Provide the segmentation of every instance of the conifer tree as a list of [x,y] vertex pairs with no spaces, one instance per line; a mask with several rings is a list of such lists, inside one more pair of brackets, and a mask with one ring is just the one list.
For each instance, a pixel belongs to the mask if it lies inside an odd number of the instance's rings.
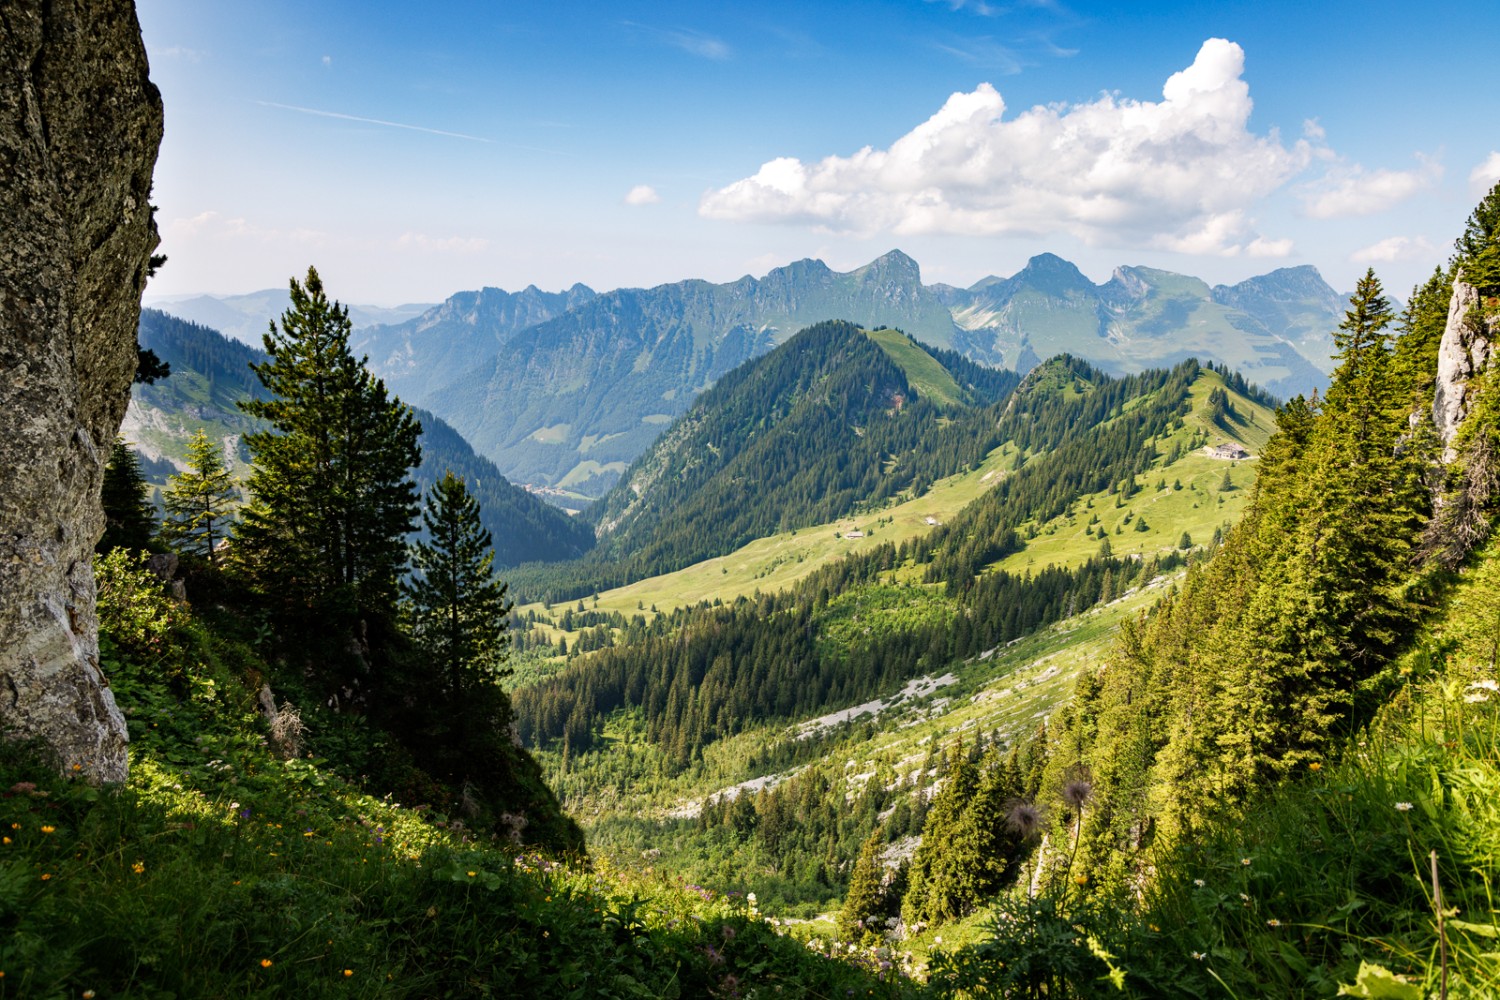
[[481,526],[479,504],[461,479],[448,472],[431,488],[422,518],[432,540],[415,545],[413,555],[415,578],[402,588],[407,597],[413,636],[438,674],[439,681],[451,697],[461,699],[498,678],[510,638],[506,630],[511,604],[506,598],[507,585],[493,576],[492,534]]
[[149,499],[149,489],[134,451],[124,439],[116,436],[104,471],[101,499],[105,517],[105,530],[96,546],[96,551],[102,554],[119,547],[143,551],[150,545],[155,519]]
[[977,874],[966,870],[965,863],[953,849],[954,838],[959,834],[965,811],[978,785],[977,771],[960,739],[949,752],[945,783],[933,803],[923,827],[921,844],[912,859],[909,886],[903,905],[903,917],[909,925],[919,922],[939,923],[962,916],[971,907],[976,894],[970,880]]
[[405,536],[411,531],[418,504],[409,470],[418,464],[420,427],[410,409],[392,397],[349,348],[351,326],[347,309],[329,301],[316,270],[309,268],[305,284],[291,280],[291,307],[263,338],[270,360],[252,367],[273,398],[242,403],[243,410],[268,422],[272,428],[245,436],[256,466],[247,486],[254,499],[244,510],[238,546],[262,589],[287,601],[290,609],[344,617],[346,627],[387,623],[394,618],[399,579],[407,564]]
[[209,439],[200,428],[188,445],[188,470],[170,477],[163,499],[166,512],[161,531],[163,538],[177,551],[206,557],[211,565],[217,565],[217,544],[230,535],[234,507],[238,494],[231,474],[224,462],[220,447]]
[[882,845],[878,828],[864,842],[853,870],[843,906],[839,913],[837,925],[839,937],[846,941],[858,941],[867,933],[866,922],[880,912],[882,901],[881,880],[884,870],[880,855]]

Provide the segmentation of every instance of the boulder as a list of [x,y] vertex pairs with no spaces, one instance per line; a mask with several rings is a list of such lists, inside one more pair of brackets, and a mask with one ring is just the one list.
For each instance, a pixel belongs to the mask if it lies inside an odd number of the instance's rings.
[[135,328],[150,255],[158,242],[148,198],[163,122],[160,95],[151,82],[138,22],[131,0],[6,0],[0,11],[0,258],[0,469],[0,673],[0,723],[11,737],[39,739],[63,770],[115,782],[126,777],[126,729],[99,665],[92,554],[103,527],[100,493],[103,469],[126,407],[136,362]]

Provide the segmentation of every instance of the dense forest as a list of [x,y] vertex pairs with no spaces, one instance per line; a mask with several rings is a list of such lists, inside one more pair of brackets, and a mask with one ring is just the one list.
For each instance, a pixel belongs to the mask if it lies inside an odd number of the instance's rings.
[[[975,503],[952,525],[933,533],[946,542],[883,547],[818,570],[791,591],[688,609],[625,630],[622,643],[576,660],[563,673],[515,692],[516,717],[523,739],[533,744],[560,740],[574,753],[588,749],[604,719],[617,709],[640,711],[649,734],[682,767],[705,743],[753,723],[789,719],[864,700],[921,673],[973,656],[1112,597],[1177,565],[1178,555],[1149,560],[1115,558],[1102,538],[1099,554],[1077,569],[1047,567],[1034,573],[981,572],[988,564],[1020,546],[1020,532],[1053,516],[1089,492],[1143,489],[1137,479],[1174,456],[1156,453],[1156,442],[1186,413],[1186,392],[1200,368],[1192,361],[1170,371],[1112,380],[1071,358],[1033,370],[986,437],[992,448],[1009,439],[1038,456]],[[833,596],[868,587],[909,566],[922,567],[929,580],[943,580],[946,600],[923,602],[924,612],[906,619],[902,628],[831,644],[820,639],[839,612]],[[906,602],[926,592],[899,588],[883,599]]]

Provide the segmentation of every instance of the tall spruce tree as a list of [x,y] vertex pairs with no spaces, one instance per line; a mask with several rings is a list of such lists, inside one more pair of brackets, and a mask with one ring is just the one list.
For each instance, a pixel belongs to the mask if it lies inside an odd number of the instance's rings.
[[882,844],[878,827],[864,842],[852,872],[848,890],[837,920],[838,935],[842,940],[858,942],[874,929],[867,926],[867,921],[879,913],[883,902],[882,881],[884,866],[881,860]]
[[230,535],[234,508],[238,495],[232,475],[224,462],[220,446],[209,439],[201,427],[188,445],[187,471],[171,476],[162,497],[166,513],[161,529],[162,538],[176,551],[204,557],[213,565],[217,565],[217,545]]
[[116,437],[104,472],[101,499],[106,522],[104,532],[96,546],[96,552],[106,553],[118,547],[144,551],[150,544],[155,522],[147,484],[134,451],[123,438]]
[[506,596],[507,586],[493,575],[492,534],[481,525],[479,503],[460,478],[449,472],[431,488],[422,518],[432,541],[419,543],[413,548],[414,580],[404,585],[413,635],[450,698],[465,699],[481,686],[490,685],[503,674],[502,663],[509,644],[506,621],[512,606]]
[[392,622],[407,555],[405,536],[413,529],[418,493],[409,473],[420,461],[418,421],[349,350],[351,327],[347,309],[329,301],[315,268],[309,268],[305,283],[290,280],[291,307],[263,338],[270,360],[252,367],[273,398],[240,403],[245,412],[269,422],[271,428],[245,436],[256,467],[247,485],[254,498],[244,511],[237,548],[264,592],[281,599],[292,612],[309,612],[321,619],[344,617],[346,628],[361,619],[369,628]]

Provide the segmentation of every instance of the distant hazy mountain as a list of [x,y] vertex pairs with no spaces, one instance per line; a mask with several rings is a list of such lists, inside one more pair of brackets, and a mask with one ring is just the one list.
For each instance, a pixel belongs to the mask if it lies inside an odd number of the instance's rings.
[[[831,319],[898,328],[935,349],[954,349],[971,359],[1024,373],[1048,357],[1069,352],[1112,374],[1132,373],[1194,357],[1227,365],[1281,397],[1325,386],[1332,352],[1331,332],[1342,317],[1342,298],[1309,266],[1278,270],[1234,285],[1211,287],[1197,278],[1145,267],[1122,267],[1098,286],[1067,261],[1050,253],[1037,256],[1012,277],[988,277],[966,289],[922,283],[917,262],[894,250],[862,268],[841,274],[812,259],[721,285],[696,280],[597,294],[581,284],[557,293],[492,289],[460,293],[419,315],[356,329],[355,345],[399,395],[444,417],[513,480],[548,488],[582,503],[607,491],[624,471],[695,398],[732,368],[773,348],[804,327]],[[252,311],[250,299],[278,295],[255,306],[269,315],[284,307],[285,293],[259,293],[230,300],[191,300],[195,308]]]
[[1107,283],[1095,285],[1065,259],[1044,253],[1011,278],[989,277],[964,290],[943,286],[939,292],[970,340],[969,352],[996,358],[1007,367],[1024,370],[1053,355],[1069,352],[1115,374],[1171,365],[1190,356],[1226,364],[1278,395],[1286,396],[1326,385],[1332,350],[1331,332],[1342,318],[1341,299],[1311,266],[1282,269],[1230,286],[1211,287],[1199,279],[1151,268],[1119,267]]
[[775,270],[760,280],[748,276],[729,284],[687,281],[645,289],[623,289],[595,296],[562,314],[507,336],[498,355],[472,367],[451,369],[448,385],[437,382],[443,365],[425,360],[441,349],[426,345],[415,329],[429,317],[405,324],[412,347],[424,346],[400,365],[380,367],[398,391],[444,415],[513,479],[599,496],[697,396],[732,368],[763,353],[804,327],[826,319],[843,319],[868,326],[887,325],[947,347],[957,332],[947,308],[921,281],[916,262],[895,251],[856,271],[838,274],[819,261],[804,261]]
[[[266,360],[265,353],[227,338],[213,329],[145,308],[138,329],[138,341],[171,365],[171,376],[152,385],[136,385],[121,433],[139,452],[149,479],[161,486],[170,474],[185,468],[186,443],[200,429],[222,445],[227,462],[241,480],[249,473],[249,457],[242,435],[265,425],[243,413],[236,404],[243,400],[264,397],[264,389],[248,365]],[[449,469],[463,477],[482,505],[482,520],[493,536],[497,566],[575,558],[593,546],[593,529],[506,480],[490,460],[476,453],[455,429],[431,413],[414,407],[424,432],[420,440],[423,459],[413,478],[424,492]]]
[[[265,289],[241,295],[221,296],[202,295],[164,298],[147,297],[146,305],[173,316],[211,328],[241,342],[260,347],[270,321],[279,319],[290,306],[289,289]],[[352,324],[357,328],[378,324],[399,323],[433,309],[432,303],[406,304],[390,308],[343,303],[348,306]]]

